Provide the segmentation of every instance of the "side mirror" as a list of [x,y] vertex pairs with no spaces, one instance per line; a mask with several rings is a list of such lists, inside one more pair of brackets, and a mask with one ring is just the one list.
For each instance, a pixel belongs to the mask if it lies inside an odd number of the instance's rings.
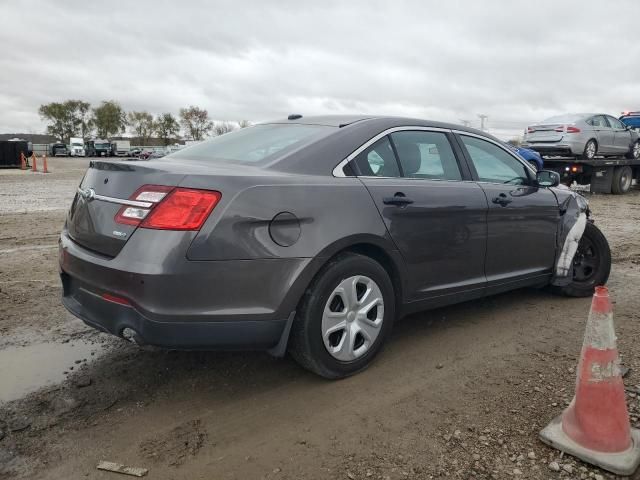
[[536,181],[538,186],[543,187],[554,187],[560,185],[560,176],[557,172],[549,170],[541,170],[536,172]]

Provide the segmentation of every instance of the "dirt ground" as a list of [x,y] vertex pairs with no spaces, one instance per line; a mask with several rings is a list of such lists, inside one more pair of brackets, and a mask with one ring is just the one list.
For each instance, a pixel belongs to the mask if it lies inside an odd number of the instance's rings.
[[[441,478],[612,478],[609,474],[558,453],[542,444],[537,437],[539,430],[568,404],[573,394],[576,365],[591,299],[563,299],[540,290],[524,290],[415,315],[397,323],[390,342],[372,367],[357,376],[330,383],[303,370],[290,359],[276,360],[263,353],[189,353],[142,349],[88,328],[60,305],[56,242],[69,204],[88,161],[80,159],[52,159],[50,175],[0,170],[0,478],[118,478],[117,474],[95,470],[100,459],[148,469],[150,479],[418,479]],[[588,196],[594,216],[611,243],[614,262],[609,284],[623,364],[631,369],[625,378],[632,424],[640,427],[640,189],[623,196]]]

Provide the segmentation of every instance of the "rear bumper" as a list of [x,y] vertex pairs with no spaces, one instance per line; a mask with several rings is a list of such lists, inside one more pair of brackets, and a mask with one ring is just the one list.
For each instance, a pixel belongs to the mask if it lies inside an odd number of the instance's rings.
[[[162,347],[185,349],[270,349],[280,341],[290,316],[309,281],[307,267],[313,260],[306,258],[288,258],[253,260],[207,261],[190,261],[172,251],[176,242],[168,242],[165,248],[151,237],[153,231],[138,231],[115,258],[107,258],[85,249],[71,240],[64,231],[60,238],[60,268],[63,287],[63,304],[73,314],[92,327],[121,337],[125,328],[134,329],[141,342]],[[126,299],[129,304],[125,305],[102,298],[105,293]],[[155,248],[152,255],[149,251],[151,244]]]
[[150,320],[132,306],[127,306],[103,299],[100,295],[86,287],[81,286],[66,274],[62,273],[62,279],[65,286],[62,302],[68,311],[82,320],[88,325],[101,331],[122,337],[125,329],[131,329],[135,331],[137,342],[166,348],[179,349],[247,349],[264,350],[272,348],[278,343],[285,329],[286,320],[226,321],[209,322],[169,321],[161,322]]
[[570,142],[562,140],[564,141],[554,143],[550,142],[548,143],[524,142],[522,146],[536,151],[542,155],[563,156],[574,156],[582,154],[584,150],[584,144],[580,142]]

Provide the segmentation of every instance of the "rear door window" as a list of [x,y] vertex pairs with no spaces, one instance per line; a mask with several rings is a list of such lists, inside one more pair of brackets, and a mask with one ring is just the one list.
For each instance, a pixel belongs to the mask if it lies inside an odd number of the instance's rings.
[[600,115],[593,117],[591,125],[597,128],[610,128],[609,124],[604,116]]
[[441,132],[419,131],[401,131],[390,134],[395,147],[402,170],[403,176],[409,178],[417,178],[441,180],[461,180],[462,176],[455,156],[446,134]]
[[475,137],[464,135],[460,136],[478,176],[478,180],[483,182],[525,185],[529,183],[529,178],[526,166],[512,155],[500,147],[488,141]]
[[385,136],[367,148],[355,157],[354,162],[357,174],[361,176],[374,177],[399,177],[400,173],[396,159],[390,142],[388,136]]

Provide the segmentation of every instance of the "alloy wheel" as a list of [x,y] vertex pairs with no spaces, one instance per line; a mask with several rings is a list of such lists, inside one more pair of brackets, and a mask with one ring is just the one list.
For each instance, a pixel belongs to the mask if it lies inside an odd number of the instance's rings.
[[587,143],[586,148],[586,154],[587,158],[591,159],[595,157],[596,151],[596,144],[592,140]]
[[632,150],[633,158],[636,159],[640,159],[640,140],[633,145],[633,152]]
[[352,361],[364,355],[371,347],[380,333],[384,317],[384,302],[382,292],[378,285],[369,277],[358,275],[342,280],[329,296],[323,312],[321,329],[324,344],[329,354],[338,360],[346,362]]

